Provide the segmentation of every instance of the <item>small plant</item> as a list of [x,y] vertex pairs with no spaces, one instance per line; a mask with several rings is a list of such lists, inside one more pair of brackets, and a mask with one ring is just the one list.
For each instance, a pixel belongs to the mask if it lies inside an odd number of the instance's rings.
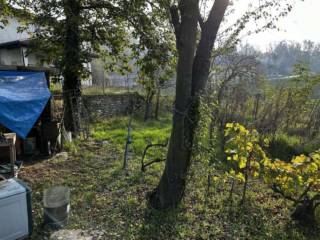
[[65,142],[63,146],[66,151],[75,154],[77,153],[79,149],[78,145],[79,143],[75,141],[71,141],[73,142]]
[[[237,123],[227,123],[225,131],[225,136],[227,139],[225,152],[227,155],[226,167],[228,171],[228,175],[234,179],[244,183],[242,198],[241,203],[245,202],[246,191],[249,178],[263,177],[264,182],[271,186],[272,190],[288,200],[293,202],[295,209],[292,214],[292,218],[307,226],[316,226],[317,222],[317,209],[320,205],[320,150],[316,151],[308,156],[303,154],[293,157],[289,163],[279,159],[272,160],[267,157],[260,145],[260,141],[258,132],[254,130],[248,130],[243,126]],[[234,180],[233,182],[230,195],[232,198]],[[265,144],[269,144],[265,139]]]
[[275,192],[281,194],[284,198],[293,202],[295,209],[291,217],[304,225],[313,226],[317,225],[317,218],[316,216],[317,208],[320,204],[320,151],[316,151],[308,156],[304,155],[294,156],[289,164],[277,159],[273,162],[268,159],[264,159],[264,179],[266,183],[270,184]]
[[[243,126],[238,123],[227,123],[225,131],[225,136],[227,139],[225,147],[225,152],[227,156],[227,164],[228,173],[232,178],[244,183],[241,203],[244,203],[246,195],[247,186],[249,177],[257,178],[260,174],[260,165],[263,160],[268,159],[265,153],[259,144],[260,142],[258,131],[254,130],[249,131]],[[232,196],[233,186],[232,186],[230,196]],[[267,140],[264,141],[267,143]]]

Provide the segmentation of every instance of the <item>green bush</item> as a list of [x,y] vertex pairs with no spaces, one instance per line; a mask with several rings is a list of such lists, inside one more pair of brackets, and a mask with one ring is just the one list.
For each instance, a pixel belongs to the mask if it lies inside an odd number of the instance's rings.
[[315,138],[317,139],[314,139],[305,143],[304,145],[303,143],[303,148],[304,152],[309,153],[313,152],[319,149],[320,144],[320,140],[319,138]]
[[283,134],[278,134],[271,140],[268,148],[266,149],[271,158],[275,159],[276,158],[284,160],[288,162],[290,162],[293,156],[299,155],[305,153],[301,145],[299,138],[295,136],[290,136]]

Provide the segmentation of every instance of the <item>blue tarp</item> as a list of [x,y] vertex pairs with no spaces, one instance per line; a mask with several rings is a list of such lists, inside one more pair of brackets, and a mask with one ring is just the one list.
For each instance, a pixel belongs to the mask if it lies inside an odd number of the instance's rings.
[[42,72],[30,72],[8,71],[0,71],[0,124],[4,125],[7,128],[21,136],[24,140],[43,111],[51,95],[47,85],[45,74]]

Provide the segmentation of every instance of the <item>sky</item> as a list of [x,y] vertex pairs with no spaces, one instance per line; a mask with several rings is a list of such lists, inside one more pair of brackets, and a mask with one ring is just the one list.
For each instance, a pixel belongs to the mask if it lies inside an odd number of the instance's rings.
[[[287,16],[278,21],[277,26],[281,29],[280,31],[274,30],[270,30],[247,37],[243,38],[243,43],[248,43],[258,48],[263,51],[267,49],[270,44],[284,40],[301,42],[304,40],[309,40],[320,43],[320,11],[320,0],[297,0],[293,8],[291,13]],[[234,3],[234,7],[240,11],[245,11],[249,3],[260,1],[258,0],[239,0]]]

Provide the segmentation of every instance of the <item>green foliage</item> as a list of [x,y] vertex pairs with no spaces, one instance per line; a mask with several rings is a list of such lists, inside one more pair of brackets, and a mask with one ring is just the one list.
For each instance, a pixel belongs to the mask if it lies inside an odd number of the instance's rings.
[[297,203],[303,200],[304,197],[313,192],[320,192],[320,177],[319,173],[320,169],[320,151],[316,151],[308,156],[305,155],[301,155],[293,157],[290,163],[286,163],[278,159],[271,161],[268,159],[264,160],[264,179],[266,183],[275,185],[278,189],[284,196],[293,200]]
[[320,151],[315,151],[308,156],[304,155],[294,156],[289,164],[280,159],[270,160],[260,146],[259,134],[254,130],[250,131],[238,123],[229,123],[226,127],[225,134],[228,139],[226,146],[227,160],[231,162],[226,164],[231,167],[231,172],[240,180],[244,181],[244,174],[241,172],[251,173],[250,176],[257,177],[262,174],[264,179],[267,184],[274,184],[283,190],[284,195],[291,195],[293,199],[294,197],[303,195],[306,189],[311,192],[315,192],[319,191],[320,177],[319,173],[320,169]]
[[51,83],[50,86],[50,91],[54,94],[61,94],[62,92],[62,85],[58,83]]
[[260,172],[260,163],[267,158],[265,153],[260,146],[260,141],[258,132],[255,130],[250,131],[241,125],[237,123],[229,123],[226,125],[225,136],[227,139],[225,147],[226,148],[225,152],[227,155],[227,165],[229,169],[230,167],[229,173],[234,177],[242,182],[246,181],[246,176],[258,177]]
[[64,142],[63,147],[65,150],[74,154],[76,154],[78,152],[79,148],[78,149],[79,142],[78,140],[74,140],[71,142]]
[[284,160],[286,162],[290,162],[293,156],[304,154],[307,155],[319,149],[320,144],[318,136],[308,141],[303,141],[302,137],[296,136],[289,136],[285,134],[275,134],[277,135],[272,138],[273,137],[269,137],[271,138],[269,146],[264,148],[269,156],[273,159],[277,158],[280,159]]
[[6,0],[0,0],[0,12],[1,10],[0,17],[0,29],[4,27],[5,24],[7,24],[8,20],[7,18],[10,13],[10,10],[12,9],[9,8]]
[[317,137],[311,140],[304,143],[303,146],[303,153],[305,154],[309,154],[313,152],[314,152],[319,149],[320,144],[320,140],[318,135]]
[[271,158],[275,159],[276,158],[281,159],[287,162],[289,162],[293,156],[298,155],[303,153],[303,149],[301,147],[301,142],[299,138],[295,136],[290,136],[283,134],[277,134],[270,142],[269,146],[266,149]]
[[[244,184],[241,203],[244,203],[246,196],[247,187],[249,178],[256,178],[260,176],[261,162],[268,158],[260,145],[260,141],[258,131],[254,130],[249,131],[243,126],[238,123],[227,123],[225,131],[225,136],[227,139],[225,146],[225,152],[227,155],[227,161],[226,165],[228,170],[228,176],[243,183]],[[233,181],[230,194],[231,198],[233,189],[234,181]],[[264,140],[265,144],[268,144],[268,139]]]
[[[313,152],[308,156],[304,155],[294,156],[289,164],[280,159],[270,160],[259,145],[259,135],[255,130],[250,131],[238,123],[233,124],[229,123],[226,127],[226,136],[228,139],[226,146],[227,160],[232,162],[231,167],[227,162],[226,164],[231,169],[228,173],[235,178],[245,183],[243,193],[242,202],[244,200],[248,178],[261,176],[266,184],[270,185],[275,192],[281,194],[284,198],[294,202],[296,209],[292,216],[296,220],[304,224],[316,225],[316,210],[319,205],[320,195],[319,196],[320,186],[320,150]],[[233,192],[233,184],[231,190]]]
[[218,167],[219,163],[218,159],[223,159],[223,153],[221,152],[220,145],[221,141],[219,134],[213,131],[207,130],[214,126],[212,126],[212,117],[207,113],[218,107],[212,102],[209,103],[202,98],[200,106],[200,114],[198,127],[194,142],[194,151],[193,149],[194,158],[198,159],[208,167],[213,168]]

